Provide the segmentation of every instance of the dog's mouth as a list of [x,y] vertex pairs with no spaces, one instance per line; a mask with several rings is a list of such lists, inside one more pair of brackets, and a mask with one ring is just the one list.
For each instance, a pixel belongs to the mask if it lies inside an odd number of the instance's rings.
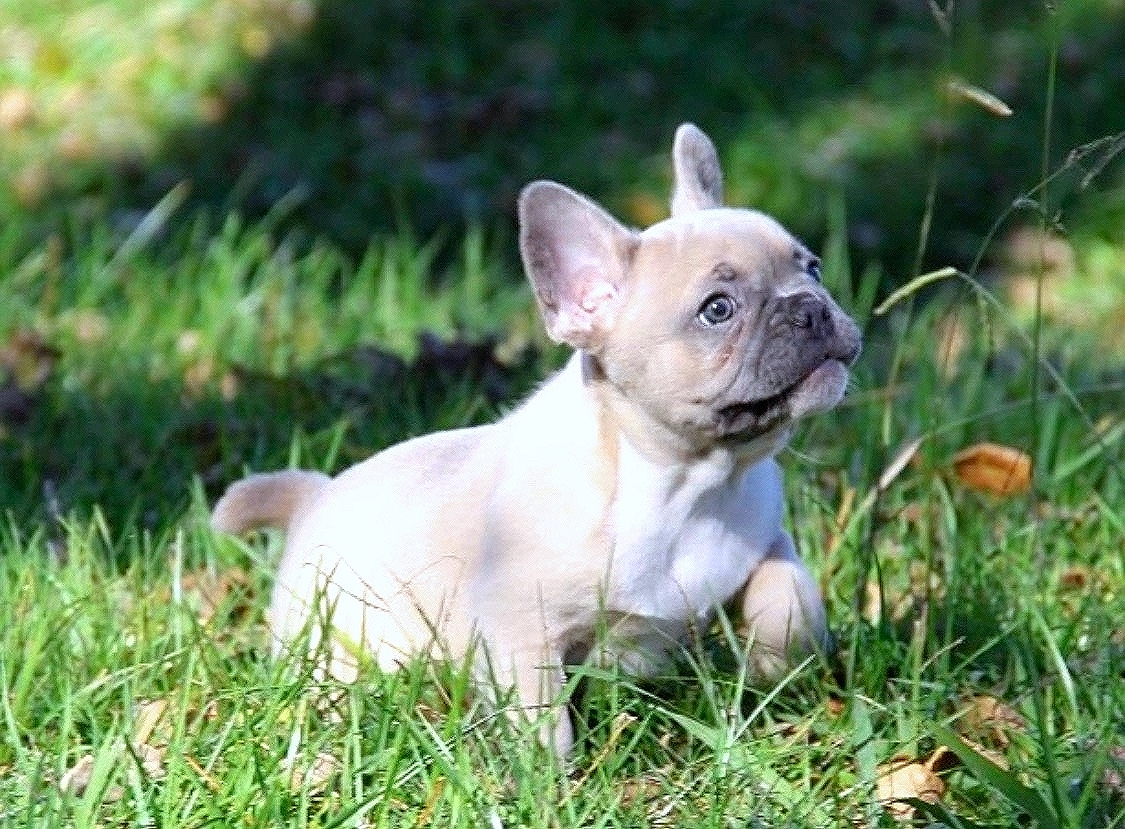
[[741,439],[751,438],[769,431],[781,423],[785,418],[785,401],[795,388],[797,383],[781,392],[760,400],[731,404],[716,410],[721,430],[724,438],[737,437]]
[[828,357],[793,383],[774,394],[757,400],[733,403],[719,408],[715,411],[720,437],[725,440],[747,441],[770,432],[811,411],[829,408],[837,403],[842,393],[847,371],[845,363],[838,359]]

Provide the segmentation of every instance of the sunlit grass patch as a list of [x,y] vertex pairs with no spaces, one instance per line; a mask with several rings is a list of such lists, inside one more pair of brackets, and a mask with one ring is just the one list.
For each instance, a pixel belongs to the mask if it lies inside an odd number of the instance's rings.
[[250,60],[261,59],[279,44],[307,29],[316,11],[312,0],[164,0],[154,3],[131,0],[106,0],[87,4],[6,3],[0,15],[0,138],[4,146],[0,171],[5,187],[23,207],[36,207],[55,186],[77,184],[69,178],[87,162],[146,162],[169,133],[178,128],[220,120],[239,89],[239,74]]

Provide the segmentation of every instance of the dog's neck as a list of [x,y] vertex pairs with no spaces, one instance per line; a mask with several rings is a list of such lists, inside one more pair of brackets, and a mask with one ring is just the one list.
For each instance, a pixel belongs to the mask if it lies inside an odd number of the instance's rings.
[[663,466],[685,466],[702,462],[719,466],[728,465],[732,477],[738,477],[753,464],[777,454],[788,441],[791,431],[788,426],[744,443],[700,442],[679,432],[643,409],[614,386],[595,355],[580,350],[577,355],[582,383],[594,397],[600,410],[599,420],[606,433],[615,433],[630,444],[639,454],[651,462]]

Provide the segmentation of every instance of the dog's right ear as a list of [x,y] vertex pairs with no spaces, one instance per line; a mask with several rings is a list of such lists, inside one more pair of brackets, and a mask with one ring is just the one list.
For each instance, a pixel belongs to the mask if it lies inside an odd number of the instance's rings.
[[591,200],[559,184],[548,181],[537,181],[526,186],[519,197],[520,243],[521,254],[549,335],[555,342],[564,342],[578,349],[596,350],[611,327],[619,305],[637,236]]
[[706,134],[692,123],[684,123],[676,131],[673,148],[673,194],[671,202],[671,215],[674,217],[698,210],[721,207],[723,203],[723,184],[722,173],[716,149]]

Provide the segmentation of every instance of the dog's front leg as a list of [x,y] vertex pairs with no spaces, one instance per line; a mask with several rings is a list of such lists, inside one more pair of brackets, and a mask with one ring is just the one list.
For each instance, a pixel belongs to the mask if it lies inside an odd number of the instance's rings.
[[782,532],[771,546],[767,556],[752,573],[742,595],[742,618],[751,642],[750,653],[750,667],[757,680],[765,682],[777,681],[794,663],[794,659],[827,646],[828,636],[823,602],[819,588],[814,578],[797,556],[793,542],[788,533]]
[[552,748],[560,758],[570,755],[574,740],[573,729],[566,707],[559,700],[565,681],[561,653],[540,641],[515,642],[509,629],[503,643],[485,641],[491,674],[489,678],[499,699],[508,698],[506,713],[518,727],[538,723],[538,736],[541,744]]

